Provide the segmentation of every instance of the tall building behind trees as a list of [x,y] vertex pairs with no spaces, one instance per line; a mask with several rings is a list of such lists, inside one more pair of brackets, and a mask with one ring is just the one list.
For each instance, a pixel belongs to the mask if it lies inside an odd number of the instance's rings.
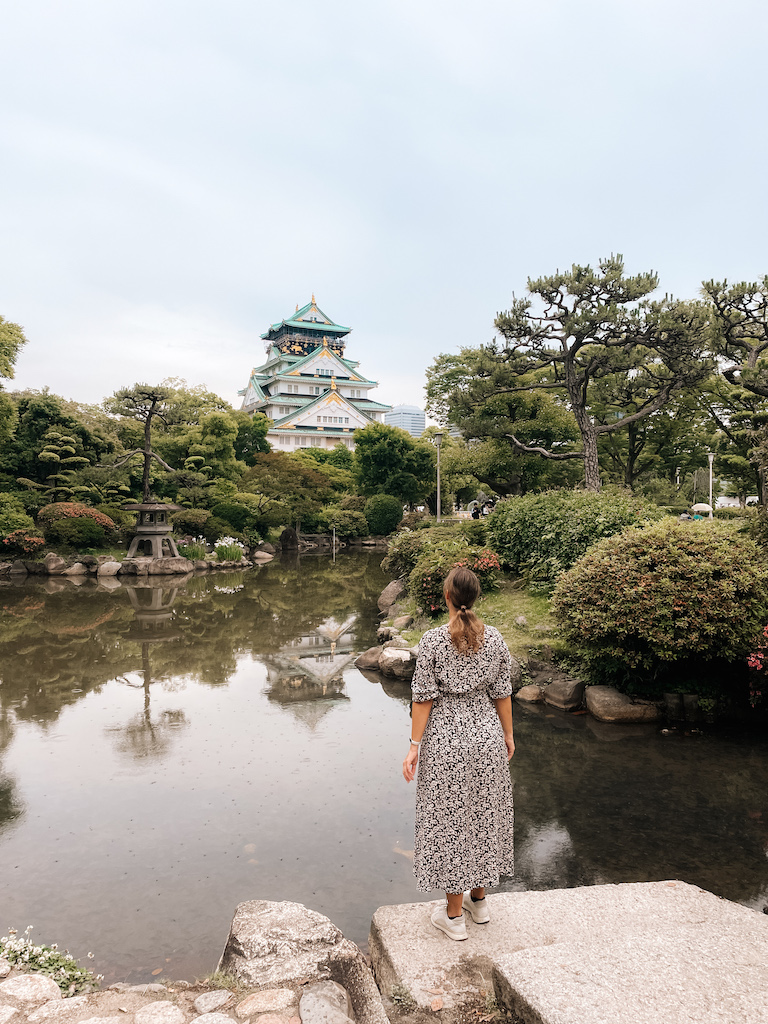
[[273,421],[266,437],[274,449],[286,451],[304,447],[332,448],[340,443],[354,449],[353,431],[382,421],[392,407],[375,401],[370,395],[378,384],[364,377],[359,370],[359,363],[345,358],[346,338],[352,329],[335,323],[318,307],[313,294],[311,301],[288,318],[272,324],[261,337],[266,341],[267,361],[252,370],[247,388],[240,392],[243,397],[242,409],[252,415],[260,411]]

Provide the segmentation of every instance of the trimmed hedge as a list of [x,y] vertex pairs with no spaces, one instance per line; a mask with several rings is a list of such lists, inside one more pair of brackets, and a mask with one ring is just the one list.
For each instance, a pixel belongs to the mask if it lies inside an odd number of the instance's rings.
[[395,530],[403,518],[403,505],[399,499],[391,495],[377,494],[367,500],[364,508],[364,512],[368,525],[370,533],[374,535],[389,535]]
[[612,536],[631,526],[645,526],[665,518],[665,513],[652,503],[626,492],[608,490],[598,493],[582,491],[558,490],[508,499],[498,503],[487,521],[488,543],[511,570],[522,575],[530,589],[536,591],[549,591],[562,573],[566,571],[595,543],[605,537]]
[[720,695],[746,674],[746,660],[768,618],[768,563],[757,545],[728,524],[669,522],[632,530],[600,541],[560,578],[552,598],[552,607],[561,624],[561,635],[574,653],[588,666],[594,681],[607,682],[630,692],[657,695],[667,690]]
[[116,529],[116,524],[110,517],[90,506],[77,502],[56,502],[43,507],[37,515],[37,522],[44,530],[53,523],[58,521],[83,517],[90,519],[106,531],[113,533]]
[[321,528],[330,533],[335,528],[337,536],[344,538],[351,538],[364,536],[368,534],[369,530],[368,522],[363,512],[352,509],[346,509],[338,507],[333,507],[323,510],[319,517]]

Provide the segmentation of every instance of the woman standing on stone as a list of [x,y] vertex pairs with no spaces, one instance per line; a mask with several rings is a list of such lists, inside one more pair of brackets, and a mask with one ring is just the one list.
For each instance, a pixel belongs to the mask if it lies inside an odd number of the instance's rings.
[[445,890],[448,904],[439,906],[430,917],[434,926],[456,941],[468,938],[463,909],[479,924],[490,921],[484,891],[513,870],[513,809],[509,762],[514,752],[511,698],[511,656],[498,630],[483,624],[471,609],[480,594],[479,580],[469,569],[456,568],[445,578],[444,593],[449,613],[449,624],[427,631],[420,641],[418,660],[412,684],[413,700],[411,746],[402,768],[407,783],[414,779],[418,763],[414,865],[419,890]]

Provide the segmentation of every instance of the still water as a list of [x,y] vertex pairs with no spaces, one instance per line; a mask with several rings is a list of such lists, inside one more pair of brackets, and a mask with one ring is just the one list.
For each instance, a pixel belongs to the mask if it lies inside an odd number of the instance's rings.
[[[0,584],[0,930],[32,924],[37,941],[58,942],[80,958],[93,949],[95,968],[109,981],[199,977],[215,968],[237,902],[257,898],[297,900],[328,915],[352,939],[364,945],[372,912],[381,904],[419,900],[411,872],[413,790],[399,774],[409,735],[409,688],[354,669],[355,655],[375,642],[378,594],[387,581],[376,555],[359,554],[332,561],[326,556],[291,556],[247,572],[129,586],[62,580]],[[517,752],[511,766],[515,783],[517,875],[501,884],[504,889],[544,888],[678,877],[761,910],[768,900],[768,745],[752,737],[664,736],[654,727],[612,727],[548,710],[516,710]]]

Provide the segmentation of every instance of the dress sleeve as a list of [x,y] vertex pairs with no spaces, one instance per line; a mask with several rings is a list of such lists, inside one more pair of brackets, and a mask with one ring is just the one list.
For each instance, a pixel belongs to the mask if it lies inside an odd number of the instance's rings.
[[413,678],[411,684],[413,701],[418,703],[432,700],[438,697],[439,693],[436,676],[435,665],[435,645],[429,634],[425,634],[419,645],[419,652]]
[[498,668],[496,676],[489,682],[488,693],[492,699],[497,700],[510,696],[512,692],[511,675],[511,656],[506,644],[500,636],[497,638],[498,650]]

